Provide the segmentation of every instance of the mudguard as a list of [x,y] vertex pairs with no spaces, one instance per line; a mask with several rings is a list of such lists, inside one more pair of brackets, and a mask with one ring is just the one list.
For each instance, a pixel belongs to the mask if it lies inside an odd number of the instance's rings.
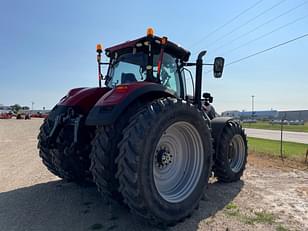
[[159,84],[148,82],[135,82],[137,83],[123,84],[118,86],[101,97],[94,106],[89,113],[86,119],[86,125],[92,126],[103,125],[108,125],[114,123],[117,119],[128,107],[138,99],[142,99],[146,101],[162,97],[176,97],[175,92],[174,92]]
[[56,116],[62,114],[66,113],[69,110],[73,110],[81,114],[86,115],[87,115],[90,110],[101,97],[109,91],[112,89],[108,88],[101,88],[95,87],[97,88],[75,88],[70,90],[67,95],[62,98],[59,102],[52,110],[47,117],[51,120],[55,120]]
[[218,143],[219,145],[220,138],[222,134],[223,130],[227,123],[238,123],[233,119],[235,118],[229,117],[217,117],[211,120],[211,122],[212,136],[214,140],[215,146],[215,150],[216,150]]

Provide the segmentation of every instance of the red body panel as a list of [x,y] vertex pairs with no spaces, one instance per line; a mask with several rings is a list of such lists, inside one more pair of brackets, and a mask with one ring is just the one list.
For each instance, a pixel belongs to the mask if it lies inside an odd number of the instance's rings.
[[31,114],[31,118],[47,118],[48,116],[48,114]]
[[66,95],[71,96],[75,94],[79,91],[84,90],[82,89],[87,89],[84,87],[80,87],[82,88],[76,88],[69,90],[68,94]]
[[67,96],[63,97],[57,105],[66,106],[78,106],[83,112],[87,113],[103,95],[107,93],[111,89],[107,88],[101,88],[95,87],[97,88],[79,88],[71,89],[67,95]]
[[11,119],[12,118],[12,114],[7,113],[3,113],[1,114],[0,115],[0,119]]
[[138,82],[134,83],[124,84],[118,86],[107,93],[100,98],[95,105],[96,106],[107,106],[116,105],[123,101],[126,98],[133,92],[136,90],[145,86],[154,85],[156,85],[156,83],[146,82]]

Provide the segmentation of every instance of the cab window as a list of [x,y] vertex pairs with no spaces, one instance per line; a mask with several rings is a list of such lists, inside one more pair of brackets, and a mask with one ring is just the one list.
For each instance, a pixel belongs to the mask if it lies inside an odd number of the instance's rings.
[[119,57],[112,65],[109,70],[108,76],[109,76],[107,83],[107,86],[113,88],[118,85],[120,84],[135,83],[133,82],[144,81],[146,78],[146,69],[147,57],[145,53],[141,52],[136,52],[138,53],[127,53],[120,56]]
[[[179,97],[181,92],[181,89],[179,75],[177,68],[176,59],[172,56],[167,53],[164,53],[163,60],[163,62],[161,66],[160,79],[161,84],[166,87],[176,92]],[[155,65],[153,71],[153,75],[156,79],[157,77],[157,65]],[[154,63],[156,64],[158,63],[159,55],[155,55],[154,58]]]

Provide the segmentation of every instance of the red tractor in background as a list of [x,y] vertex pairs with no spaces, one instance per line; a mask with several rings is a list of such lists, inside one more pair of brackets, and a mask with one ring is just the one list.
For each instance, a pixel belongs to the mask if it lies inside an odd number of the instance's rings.
[[[206,190],[209,177],[212,171],[219,181],[230,182],[239,180],[245,168],[247,157],[247,146],[246,135],[238,122],[228,117],[209,117],[201,103],[202,68],[204,64],[202,58],[207,52],[201,51],[195,63],[188,62],[190,52],[171,42],[165,37],[154,36],[153,29],[149,28],[145,37],[105,49],[105,54],[111,60],[107,63],[101,62],[102,46],[97,46],[97,57],[99,72],[99,87],[89,88],[76,88],[69,91],[52,110],[40,130],[38,147],[43,162],[52,173],[64,179],[78,182],[93,181],[104,196],[128,205],[132,212],[157,225],[172,225],[189,216],[198,205]],[[196,75],[194,89],[194,96],[187,96],[184,69],[188,66],[196,66]],[[217,57],[213,65],[215,78],[221,77],[225,59]],[[101,65],[108,65],[108,71],[105,77],[100,72]],[[101,88],[101,80],[105,80],[105,86]]]
[[11,119],[13,115],[14,114],[10,113],[4,112],[5,113],[0,113],[0,119]]

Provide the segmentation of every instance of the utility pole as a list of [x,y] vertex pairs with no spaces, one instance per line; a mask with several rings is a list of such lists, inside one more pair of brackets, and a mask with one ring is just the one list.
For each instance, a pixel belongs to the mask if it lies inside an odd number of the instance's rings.
[[254,112],[254,97],[256,96],[252,95],[251,98],[252,96],[252,111],[251,116],[253,120]]
[[31,109],[33,112],[34,106],[34,102],[32,100],[31,105],[32,103]]

